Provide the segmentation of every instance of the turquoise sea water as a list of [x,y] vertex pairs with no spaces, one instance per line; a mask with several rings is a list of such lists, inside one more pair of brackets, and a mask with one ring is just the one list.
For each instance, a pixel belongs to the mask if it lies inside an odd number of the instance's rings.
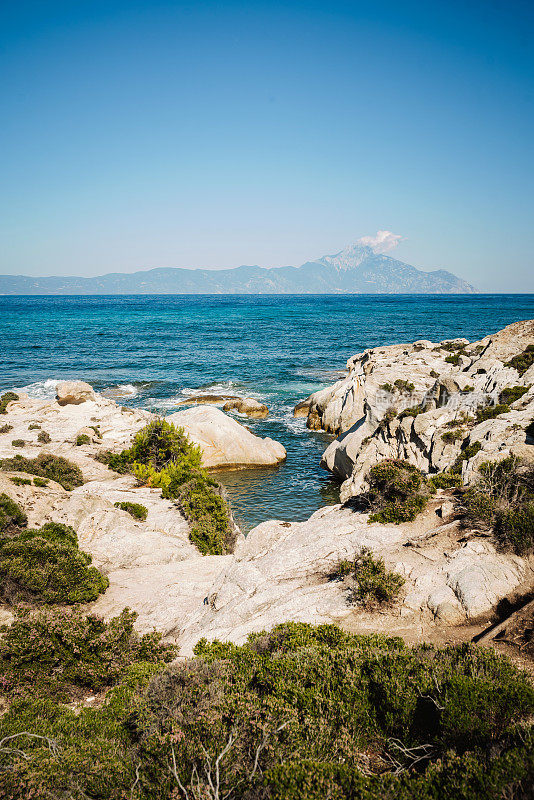
[[123,396],[118,402],[166,414],[176,410],[179,401],[195,393],[224,393],[255,397],[266,403],[272,411],[266,420],[243,420],[255,433],[282,441],[288,452],[287,462],[276,469],[220,473],[219,478],[227,487],[235,516],[245,530],[267,518],[304,519],[323,504],[337,501],[337,485],[319,466],[320,455],[331,437],[305,430],[305,420],[292,418],[293,405],[313,391],[336,380],[348,357],[368,347],[425,338],[437,341],[449,337],[478,338],[520,319],[534,318],[534,295],[402,296],[161,296],[91,297],[0,297],[1,390],[23,386],[31,395],[53,397],[57,379],[82,378],[99,391],[119,387]]

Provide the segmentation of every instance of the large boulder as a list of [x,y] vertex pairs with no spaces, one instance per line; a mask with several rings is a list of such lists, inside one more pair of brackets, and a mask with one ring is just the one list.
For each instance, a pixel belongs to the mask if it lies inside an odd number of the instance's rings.
[[56,399],[59,405],[63,406],[71,404],[76,405],[83,403],[90,400],[94,401],[96,398],[93,388],[87,383],[75,380],[77,381],[63,381],[59,383],[56,388]]
[[241,468],[263,466],[275,466],[286,459],[286,451],[282,444],[271,439],[256,436],[238,422],[225,414],[218,408],[207,406],[198,406],[172,414],[167,419],[175,425],[183,428],[190,440],[201,447],[203,466],[210,468]]
[[244,414],[252,418],[265,418],[268,414],[268,407],[252,398],[236,398],[226,402],[223,407],[223,411],[236,411],[239,413]]

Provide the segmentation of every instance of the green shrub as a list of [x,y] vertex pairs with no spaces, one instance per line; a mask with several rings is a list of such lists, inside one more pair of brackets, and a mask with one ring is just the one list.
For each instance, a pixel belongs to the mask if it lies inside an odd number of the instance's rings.
[[87,434],[79,434],[76,438],[75,444],[78,446],[86,445],[91,443],[91,439],[90,438]]
[[399,460],[384,460],[370,469],[367,478],[368,490],[360,499],[368,504],[370,511],[369,522],[398,523],[413,520],[426,506],[429,497],[434,491],[433,487],[419,470],[408,462]]
[[462,390],[463,393],[469,393],[474,391],[474,386],[470,385],[465,385]]
[[11,443],[13,447],[24,447],[26,444],[25,440],[21,439],[16,439],[11,442]]
[[0,460],[0,467],[5,470],[19,471],[24,472],[55,481],[68,490],[72,489],[83,484],[84,480],[83,475],[79,467],[66,459],[65,458],[43,453],[35,458],[31,459],[18,455],[10,459],[4,459]]
[[7,406],[10,402],[14,401],[19,400],[19,396],[12,392],[7,392],[0,396],[0,414],[7,414]]
[[28,426],[28,430],[33,430],[40,429],[41,427],[41,425],[37,423],[32,423]]
[[32,482],[31,479],[26,478],[18,476],[12,476],[14,477],[10,477],[10,479],[14,484],[18,486],[25,485],[31,485]]
[[459,428],[455,428],[457,429],[447,431],[442,434],[442,440],[447,443],[454,443],[460,439],[464,438],[465,434],[463,430]]
[[406,380],[402,379],[397,379],[394,381],[394,385],[399,391],[409,393],[413,392],[415,388],[414,384]]
[[496,510],[493,530],[495,537],[503,549],[512,550],[519,555],[524,556],[532,554],[534,550],[534,501],[530,500],[515,507],[505,510]]
[[534,344],[532,344],[527,346],[523,352],[515,356],[508,362],[504,365],[516,369],[520,376],[524,374],[534,362]]
[[476,422],[479,423],[491,419],[495,418],[502,414],[507,413],[510,411],[509,405],[500,403],[493,406],[489,405],[490,406],[481,407],[477,410],[476,415]]
[[93,601],[108,587],[109,581],[97,568],[90,566],[92,557],[78,549],[76,533],[70,527],[55,523],[49,523],[36,530],[27,530],[10,538],[0,537],[0,593],[3,600],[12,604],[23,602],[70,605],[76,603]]
[[[503,658],[485,649],[466,645],[439,650],[425,645],[408,649],[399,638],[348,635],[333,625],[312,626],[290,623],[250,636],[245,645],[200,641],[195,650],[197,657],[160,668],[164,657],[136,661],[140,653],[121,658],[126,635],[100,630],[94,622],[57,616],[51,623],[19,627],[8,644],[6,695],[23,694],[0,719],[0,737],[20,736],[0,754],[0,794],[8,800],[32,800],[37,797],[106,800],[214,800],[216,785],[219,798],[248,800],[436,800],[447,797],[456,800],[528,800],[534,768],[534,746],[529,716],[534,712],[534,692],[528,678]],[[39,696],[77,697],[76,691],[97,691],[115,683],[101,707],[71,710]],[[6,639],[0,640],[0,659]],[[28,738],[28,731],[44,738]]]
[[357,582],[357,586],[352,597],[370,609],[377,604],[391,603],[397,596],[405,582],[404,578],[396,572],[386,570],[383,558],[375,558],[369,550],[363,548],[354,561],[354,577]]
[[161,642],[161,634],[151,633],[140,636],[132,627],[137,615],[127,609],[107,623],[93,615],[85,616],[82,612],[50,609],[32,613],[19,613],[10,627],[3,626],[0,641],[0,665],[2,674],[1,693],[8,696],[21,695],[42,696],[65,700],[76,697],[80,689],[98,691],[117,682],[129,666],[137,662],[160,663],[170,661],[177,649]]
[[0,434],[4,434],[10,432],[13,428],[13,426],[9,424],[5,424],[1,426],[0,427]]
[[116,502],[114,505],[115,507],[123,510],[128,512],[131,516],[141,521],[145,521],[147,517],[148,511],[146,507],[140,504],[126,501]]
[[473,458],[482,448],[482,444],[478,441],[476,441],[471,444],[464,447],[461,451],[450,470],[453,473],[461,474],[463,462]]
[[38,442],[46,444],[46,443],[50,443],[51,439],[51,438],[47,431],[41,430],[38,435],[37,438]]
[[424,412],[424,408],[420,405],[414,406],[403,410],[399,415],[399,419],[406,417],[415,417]]
[[0,496],[0,532],[2,533],[27,526],[27,516],[17,503],[4,492]]
[[462,478],[457,474],[449,472],[442,472],[428,478],[430,484],[436,489],[460,488],[462,485]]
[[521,398],[531,387],[529,386],[514,386],[512,387],[507,387],[500,393],[499,398],[499,403],[509,405]]
[[455,366],[458,366],[460,362],[460,353],[455,353],[446,357],[445,360],[446,363],[449,363]]
[[385,383],[380,385],[379,388],[384,391],[388,392],[392,392],[394,388],[392,384],[388,382]]
[[38,477],[33,478],[33,482],[35,486],[43,488],[47,486],[49,481],[46,479]]
[[103,457],[111,469],[120,472],[132,472],[140,483],[161,489],[163,497],[175,500],[190,525],[189,538],[203,554],[221,554],[231,551],[234,541],[234,534],[229,509],[220,487],[201,466],[201,449],[189,442],[182,429],[178,429],[164,420],[154,420],[135,436],[131,447],[119,454],[104,453]]

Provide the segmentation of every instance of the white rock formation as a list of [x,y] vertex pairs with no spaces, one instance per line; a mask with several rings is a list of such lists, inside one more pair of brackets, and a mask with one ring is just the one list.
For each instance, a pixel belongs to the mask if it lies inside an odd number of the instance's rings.
[[[344,481],[341,491],[342,501],[361,492],[368,469],[383,458],[406,459],[425,471],[436,472],[448,468],[468,445],[480,442],[481,450],[474,458],[466,460],[463,466],[464,480],[468,480],[482,461],[503,457],[519,450],[528,458],[530,446],[524,430],[534,417],[534,387],[510,406],[511,410],[494,419],[476,424],[476,409],[497,404],[503,388],[514,386],[530,387],[534,382],[534,365],[521,376],[505,363],[534,343],[534,320],[514,324],[471,345],[464,339],[449,340],[438,344],[423,340],[410,344],[372,348],[354,356],[347,362],[348,376],[311,396],[307,426],[340,434],[324,453],[321,464]],[[453,441],[451,431],[457,431],[457,440]]]
[[172,423],[183,428],[189,439],[201,447],[203,465],[209,468],[241,468],[257,466],[274,466],[285,460],[286,452],[284,446],[269,438],[261,438],[256,436],[240,423],[223,413],[220,409],[210,406],[197,406],[175,413],[166,418]]
[[254,418],[264,418],[268,416],[268,407],[264,404],[260,403],[256,400],[251,398],[235,398],[225,403],[223,407],[223,411],[236,411],[249,417]]

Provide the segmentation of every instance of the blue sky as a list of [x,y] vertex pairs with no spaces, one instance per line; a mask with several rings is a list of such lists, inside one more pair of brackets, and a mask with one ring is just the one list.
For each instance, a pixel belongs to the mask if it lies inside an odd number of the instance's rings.
[[0,128],[0,269],[1,273],[92,275],[162,266],[230,267],[245,263],[267,266],[295,264],[339,250],[360,237],[388,229],[404,238],[390,254],[426,269],[447,268],[488,291],[534,291],[534,4],[525,2],[316,2],[146,2],[22,1],[0,4],[1,123]]

